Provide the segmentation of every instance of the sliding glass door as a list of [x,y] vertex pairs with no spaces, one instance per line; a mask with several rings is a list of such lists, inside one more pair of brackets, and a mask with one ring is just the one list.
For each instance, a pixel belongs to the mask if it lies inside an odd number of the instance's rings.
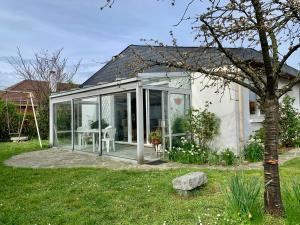
[[98,97],[89,97],[91,98],[74,99],[74,117],[73,121],[74,125],[74,149],[78,150],[87,151],[91,151],[95,152],[98,151],[99,135],[99,115],[98,111],[99,103]]

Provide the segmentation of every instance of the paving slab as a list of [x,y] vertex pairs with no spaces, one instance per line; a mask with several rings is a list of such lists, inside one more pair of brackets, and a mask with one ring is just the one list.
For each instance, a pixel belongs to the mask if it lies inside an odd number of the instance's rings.
[[[4,162],[7,166],[26,168],[76,168],[80,167],[93,168],[105,168],[115,170],[137,169],[146,170],[150,170],[154,169],[161,170],[166,169],[191,168],[203,168],[223,170],[262,169],[262,162],[231,166],[232,167],[202,165],[184,164],[171,162],[155,165],[156,164],[149,165],[145,164],[141,165],[137,164],[134,160],[127,160],[119,158],[115,158],[106,156],[98,156],[97,154],[66,150],[54,148],[49,149],[23,153],[12,157]],[[279,163],[282,164],[287,161],[300,156],[300,150],[299,148],[293,149],[279,156]]]

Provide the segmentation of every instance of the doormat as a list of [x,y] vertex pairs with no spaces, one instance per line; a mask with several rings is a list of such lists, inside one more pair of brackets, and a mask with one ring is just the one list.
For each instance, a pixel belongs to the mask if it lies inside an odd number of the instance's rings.
[[156,161],[151,161],[144,164],[151,165],[160,165],[166,163],[167,163],[167,161],[159,160],[154,160]]

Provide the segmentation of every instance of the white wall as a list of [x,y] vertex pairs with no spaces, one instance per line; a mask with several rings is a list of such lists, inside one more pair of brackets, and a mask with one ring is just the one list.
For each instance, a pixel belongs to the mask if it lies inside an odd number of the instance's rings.
[[[244,100],[243,101],[244,108],[243,106],[244,111],[244,115],[245,139],[245,144],[249,138],[250,135],[254,133],[254,131],[262,127],[262,123],[264,118],[262,115],[260,118],[256,118],[251,115],[250,117],[249,106],[249,90],[245,88],[243,88]],[[295,98],[294,106],[300,113],[300,84],[298,84],[294,86],[292,90],[286,94],[292,97]],[[282,87],[285,83],[286,85],[287,81],[280,78],[279,83],[279,87]],[[283,101],[281,97],[280,102]]]
[[[237,109],[238,105],[237,98],[237,85],[232,84],[230,90],[226,90],[223,96],[220,94],[215,93],[217,89],[213,87],[205,88],[203,91],[203,86],[199,79],[192,80],[192,107],[197,108],[203,109],[207,100],[212,103],[209,108],[209,110],[217,115],[221,120],[220,129],[220,133],[217,138],[216,137],[212,144],[212,147],[219,151],[229,148],[237,154],[238,154],[239,150],[239,133],[238,114]],[[194,78],[197,77],[201,74],[195,74]]]

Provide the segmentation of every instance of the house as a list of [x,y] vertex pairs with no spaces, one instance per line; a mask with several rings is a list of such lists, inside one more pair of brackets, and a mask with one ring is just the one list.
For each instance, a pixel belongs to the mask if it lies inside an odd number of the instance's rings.
[[[6,100],[6,99],[21,108],[22,112],[25,108],[27,103],[27,100],[29,100],[29,94],[31,91],[34,105],[35,109],[43,99],[43,96],[48,95],[49,91],[49,82],[45,81],[33,80],[23,80],[13,85],[8,87],[4,90],[0,92],[0,98]],[[75,88],[79,85],[68,83],[58,83],[57,86],[57,90],[60,91],[69,90],[73,88]],[[32,112],[32,107],[30,103],[29,103],[27,111]]]
[[[221,120],[220,133],[212,144],[214,148],[221,150],[228,148],[239,154],[252,132],[260,127],[264,118],[263,112],[259,110],[256,96],[245,88],[233,83],[229,85],[230,89],[218,94],[216,87],[212,86],[202,89],[207,82],[200,73],[183,71],[179,69],[160,66],[153,62],[162,61],[166,58],[180,62],[180,57],[184,56],[189,64],[227,68],[232,64],[215,48],[177,47],[130,45],[87,80],[77,90],[55,93],[50,96],[50,144],[54,146],[76,150],[96,152],[100,154],[137,160],[140,164],[146,160],[152,160],[159,157],[149,142],[149,137],[152,131],[160,129],[162,137],[161,150],[172,148],[176,141],[187,134],[177,132],[174,126],[177,119],[184,117],[188,108],[203,108],[207,100],[211,102],[210,111],[214,112]],[[236,56],[254,66],[260,66],[262,62],[262,57],[260,52],[253,49],[243,48],[230,48],[229,50]],[[280,85],[287,82],[288,78],[298,74],[297,70],[285,64],[282,70],[282,76],[279,81]],[[298,84],[289,94],[296,98],[295,107],[300,109],[300,88]]]

